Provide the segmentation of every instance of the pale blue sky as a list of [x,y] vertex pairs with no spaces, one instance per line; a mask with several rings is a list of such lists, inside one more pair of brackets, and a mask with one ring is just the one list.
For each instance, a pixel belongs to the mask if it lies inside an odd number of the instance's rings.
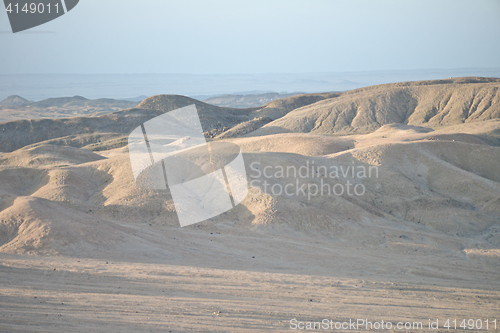
[[434,69],[482,67],[500,67],[500,0],[388,0],[384,1],[364,0],[270,0],[234,1],[214,0],[142,1],[120,0],[80,0],[79,4],[70,12],[56,20],[22,33],[11,34],[5,11],[0,12],[0,74],[35,73],[180,73],[207,74],[250,73],[299,73],[380,70]]

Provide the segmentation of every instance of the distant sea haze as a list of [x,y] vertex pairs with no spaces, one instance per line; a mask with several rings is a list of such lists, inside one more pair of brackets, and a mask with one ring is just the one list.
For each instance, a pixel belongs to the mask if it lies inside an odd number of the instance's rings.
[[316,92],[323,92],[344,91],[372,85],[395,82],[440,79],[467,76],[500,77],[500,68],[469,68],[464,69],[415,70],[401,71],[380,71],[325,73],[282,74],[235,74],[207,75],[185,74],[0,74],[0,101],[11,95],[19,95],[29,100],[36,101],[48,98],[79,95],[90,99],[101,98],[113,98],[118,99],[133,98],[143,95],[148,96],[160,94],[179,94],[203,100],[210,97],[225,94],[242,94],[270,92],[288,93],[301,92],[307,93]]

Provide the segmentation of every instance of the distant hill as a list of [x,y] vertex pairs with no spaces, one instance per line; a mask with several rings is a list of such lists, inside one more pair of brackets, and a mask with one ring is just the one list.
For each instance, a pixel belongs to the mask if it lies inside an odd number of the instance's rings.
[[23,97],[16,95],[12,95],[0,102],[0,106],[15,107],[24,105],[30,103],[30,101],[23,98]]
[[376,130],[384,125],[395,123],[431,127],[437,127],[491,119],[500,118],[500,78],[455,78],[453,79],[399,83],[374,86],[342,93],[335,97],[327,99],[293,110],[282,117],[249,134],[254,136],[281,133],[306,133],[329,134],[366,133]]
[[136,106],[137,102],[110,99],[106,98],[98,99],[91,100],[81,96],[72,96],[74,97],[69,97],[51,98],[36,102],[30,103],[29,106],[33,108],[50,108],[54,107],[63,108],[72,108],[76,107],[85,108],[83,107],[92,108],[130,108]]
[[218,106],[225,107],[241,108],[258,107],[275,100],[281,99],[301,94],[301,93],[282,94],[276,93],[263,93],[261,94],[250,94],[246,95],[240,94],[235,94],[223,95],[209,98],[204,100],[206,103]]
[[35,102],[28,101],[20,96],[11,96],[0,103],[0,122],[21,119],[58,118],[62,118],[78,116],[95,116],[131,108],[135,107],[139,103],[132,101],[117,100],[111,99],[98,99],[92,100],[79,96],[55,98],[51,98]]
[[[246,124],[253,119],[265,118],[271,121],[298,107],[332,96],[331,94],[310,94],[290,97],[286,99],[269,103],[262,107],[245,109],[220,107],[205,103],[188,97],[176,95],[158,95],[149,97],[134,108],[93,117],[77,117],[61,119],[42,119],[22,120],[0,123],[0,151],[6,152],[15,150],[22,147],[42,142],[59,145],[66,145],[80,148],[87,146],[92,149],[93,145],[100,143],[99,147],[106,146],[101,143],[106,140],[113,147],[126,145],[125,136],[142,123],[166,112],[190,105],[195,104],[197,108],[206,138],[215,138],[240,124]],[[267,123],[257,120],[258,126],[243,128],[232,134],[247,133]],[[82,98],[73,98],[73,102],[85,103]],[[51,103],[61,103],[68,102],[59,99]]]
[[[192,104],[196,105],[207,137],[212,137],[225,130],[237,124],[250,119],[249,114],[253,109],[238,109],[222,108],[201,102],[184,96],[172,95],[160,95],[147,98],[135,108],[129,109],[114,113],[91,117],[78,117],[58,119],[42,119],[22,120],[0,123],[0,151],[12,151],[28,145],[43,142],[59,145],[66,145],[80,148],[107,140],[112,141],[112,145],[126,145],[126,141],[120,141],[120,137],[126,136],[136,127],[148,120],[169,111]],[[49,104],[60,103],[67,104],[67,100],[59,99]],[[72,102],[86,102],[80,98],[73,98]]]
[[195,104],[197,108],[203,128],[207,137],[214,137],[220,133],[242,122],[249,120],[252,109],[243,109],[219,107],[184,96],[174,95],[158,95],[147,98],[136,107],[139,109],[144,109],[161,111],[162,113],[174,110],[189,105]]
[[140,95],[142,96],[138,96],[133,98],[124,98],[120,100],[130,101],[137,102],[138,102],[138,103],[143,101],[145,99],[149,97],[145,95]]
[[[22,120],[0,123],[0,151],[7,152],[26,146],[43,142],[52,144],[101,149],[105,147],[117,147],[126,145],[126,136],[136,127],[146,121],[166,112],[192,104],[196,105],[206,137],[217,139],[256,136],[279,133],[311,133],[341,135],[351,133],[370,133],[387,124],[401,124],[436,128],[444,126],[500,118],[500,79],[492,78],[459,78],[445,80],[410,82],[374,86],[342,93],[303,94],[273,101],[259,107],[245,109],[220,107],[180,95],[163,95],[151,96],[132,109],[90,117],[84,116],[62,119],[42,119]],[[37,102],[48,110],[49,106],[70,108],[71,105],[79,105],[94,102],[81,97],[75,97],[67,99],[54,99]],[[103,103],[114,100],[95,100]]]

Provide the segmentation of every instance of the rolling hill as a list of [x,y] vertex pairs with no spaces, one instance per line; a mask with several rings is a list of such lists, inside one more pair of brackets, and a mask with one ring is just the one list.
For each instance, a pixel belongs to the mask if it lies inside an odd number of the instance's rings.
[[[49,140],[51,144],[69,145],[80,148],[89,145],[100,144],[104,141],[112,140],[112,147],[126,144],[124,137],[130,133],[134,128],[146,121],[166,112],[192,104],[196,105],[206,137],[214,138],[240,124],[243,129],[238,128],[238,132],[248,133],[252,128],[248,129],[249,123],[254,119],[273,117],[268,119],[275,119],[300,106],[306,105],[328,97],[332,94],[313,94],[295,96],[282,100],[271,102],[259,108],[238,109],[234,108],[223,108],[208,104],[188,97],[176,95],[160,95],[149,97],[134,108],[92,117],[78,117],[54,119],[26,119],[0,123],[0,151],[12,151],[25,146]],[[64,104],[63,100],[57,101]]]
[[19,96],[13,95],[0,102],[0,122],[13,121],[11,120],[35,119],[46,118],[50,119],[57,118],[65,118],[79,116],[95,116],[114,112],[135,107],[139,103],[134,101],[117,100],[104,98],[92,100],[80,96],[51,98],[35,102],[29,101]]
[[[224,330],[229,319],[241,332],[241,323],[263,317],[281,330],[286,326],[275,318],[316,317],[321,313],[344,320],[358,313],[382,320],[424,320],[440,317],[496,318],[500,283],[500,121],[496,112],[496,81],[489,79],[457,79],[438,82],[402,83],[337,94],[309,94],[273,101],[261,107],[246,109],[222,108],[181,96],[165,95],[149,97],[136,108],[93,117],[22,120],[0,123],[0,306],[0,331],[51,331],[99,330],[105,322],[108,331],[186,331],[187,327],[203,331]],[[236,144],[242,149],[250,194],[235,208],[200,223],[181,228],[171,190],[146,190],[135,183],[126,137],[138,125],[161,114],[191,104],[196,104],[207,137]],[[327,117],[341,111],[350,102],[359,118],[342,123],[340,115],[329,130]],[[421,126],[417,116],[436,113]],[[365,177],[359,168],[375,171]],[[289,133],[265,134],[269,129]],[[315,125],[309,130],[304,119]],[[414,309],[423,309],[418,319]]]
[[[253,187],[260,188],[260,194],[248,196],[236,209],[206,222],[210,230],[223,231],[229,236],[251,230],[268,233],[278,230],[288,236],[298,232],[303,236],[317,234],[370,248],[396,248],[400,250],[461,255],[460,251],[474,248],[489,251],[500,246],[500,175],[497,164],[500,159],[500,122],[498,115],[497,79],[467,78],[376,86],[345,93],[300,95],[270,102],[262,107],[245,109],[222,108],[182,96],[162,95],[147,98],[135,108],[96,117],[79,117],[64,119],[22,120],[0,124],[0,229],[0,249],[7,252],[24,253],[55,253],[74,254],[79,252],[123,249],[122,239],[140,244],[146,236],[135,226],[146,223],[154,228],[176,230],[178,223],[170,193],[139,189],[134,183],[125,138],[136,126],[160,114],[192,104],[196,104],[207,138],[218,134],[217,140],[228,140],[239,145],[244,154],[249,180],[266,181],[283,187],[296,181],[295,176],[273,176],[265,179],[255,172],[254,162],[265,168],[323,165],[330,167],[377,166],[381,176],[361,180],[346,174],[336,179],[318,175],[300,181],[319,186],[325,182],[331,187],[350,181],[365,186],[366,192],[362,196],[336,195],[310,196],[306,194],[288,195],[276,194],[255,183]],[[269,123],[256,131],[245,135],[253,122]],[[350,122],[342,122],[349,112],[343,113],[348,104],[355,116]],[[335,135],[347,131],[371,132],[367,134]],[[277,129],[293,133],[266,134]],[[184,230],[197,230],[202,224]]]
[[454,79],[400,83],[383,85],[359,89],[343,93],[336,97],[324,100],[296,109],[280,118],[249,134],[255,136],[279,133],[304,133],[331,134],[368,133],[377,129],[384,125],[395,123],[435,128],[443,126],[500,118],[500,79],[494,78],[458,78]]
[[[454,79],[399,83],[369,87],[342,93],[326,93],[298,95],[270,102],[260,107],[243,109],[219,107],[183,96],[173,95],[158,95],[147,98],[134,108],[92,117],[78,117],[58,119],[34,119],[0,123],[0,151],[8,152],[29,145],[50,140],[50,144],[61,144],[82,147],[88,146],[96,149],[105,142],[109,142],[109,147],[118,147],[126,144],[125,136],[134,128],[144,122],[162,113],[192,104],[196,105],[207,138],[224,139],[245,136],[257,136],[281,133],[310,133],[336,135],[372,132],[385,125],[395,123],[435,128],[457,124],[500,118],[500,104],[498,90],[500,79],[488,78],[458,78]],[[66,107],[72,105],[92,102],[79,97],[48,100],[36,103],[39,107]]]

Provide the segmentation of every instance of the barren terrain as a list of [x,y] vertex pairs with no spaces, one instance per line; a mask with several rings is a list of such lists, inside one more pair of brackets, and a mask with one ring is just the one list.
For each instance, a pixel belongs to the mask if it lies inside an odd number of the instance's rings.
[[[405,83],[372,87],[341,94],[316,94],[295,96],[250,109],[221,108],[180,96],[166,95],[150,97],[135,108],[101,116],[48,120],[22,120],[0,123],[0,332],[209,332],[290,331],[290,319],[306,322],[327,319],[341,322],[360,319],[388,322],[422,322],[425,330],[428,320],[438,320],[441,332],[447,319],[480,319],[500,322],[500,127],[497,79],[467,78],[443,82]],[[170,192],[140,189],[134,182],[125,138],[131,130],[150,118],[188,104],[196,104],[207,138],[234,142],[242,149],[252,193],[234,209],[202,223],[180,228]],[[367,189],[362,195],[310,193],[314,186],[333,186],[349,182]],[[377,167],[377,176],[363,177],[347,173],[332,178],[317,168]],[[306,185],[308,193],[278,194],[263,186],[265,180],[279,187]],[[308,170],[308,177],[278,174],[279,167]],[[351,120],[340,122],[347,109],[354,110]],[[417,332],[414,328],[388,331]],[[263,170],[271,170],[271,176],[266,178]]]

